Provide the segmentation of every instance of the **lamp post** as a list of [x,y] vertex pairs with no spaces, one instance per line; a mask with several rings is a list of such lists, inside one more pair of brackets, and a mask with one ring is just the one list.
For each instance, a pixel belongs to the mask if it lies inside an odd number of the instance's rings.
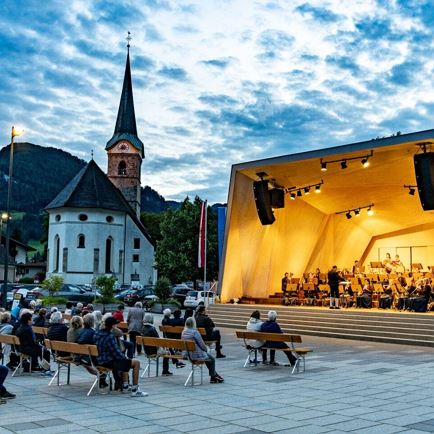
[[10,206],[12,191],[13,162],[14,144],[14,137],[18,136],[23,133],[12,126],[11,133],[10,156],[9,166],[8,187],[7,193],[6,216],[7,214],[6,223],[6,239],[5,243],[4,266],[4,280],[2,296],[2,306],[6,308],[7,300],[7,286],[8,276],[9,254],[10,232],[10,222],[11,218],[10,213]]

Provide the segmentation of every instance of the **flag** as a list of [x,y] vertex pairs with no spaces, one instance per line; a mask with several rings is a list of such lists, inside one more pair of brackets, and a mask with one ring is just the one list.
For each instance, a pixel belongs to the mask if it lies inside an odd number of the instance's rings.
[[201,205],[201,209],[199,226],[198,261],[198,268],[204,268],[206,259],[206,239],[207,233],[206,235],[207,212],[207,201],[203,201]]

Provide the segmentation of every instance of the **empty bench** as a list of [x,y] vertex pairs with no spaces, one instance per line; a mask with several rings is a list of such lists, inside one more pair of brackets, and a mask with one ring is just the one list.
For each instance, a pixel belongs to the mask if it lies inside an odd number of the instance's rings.
[[[300,362],[302,362],[303,366],[302,372],[305,372],[305,358],[308,353],[314,351],[310,348],[295,347],[295,344],[302,344],[302,339],[300,335],[296,335],[273,333],[269,333],[246,331],[236,331],[236,337],[243,340],[243,345],[249,353],[243,367],[245,367],[250,363],[252,355],[257,361],[257,350],[271,350],[287,352],[289,351],[295,354],[296,358],[296,362],[293,367],[292,372],[300,372]],[[267,342],[283,342],[287,344],[289,348],[275,348],[267,346]],[[257,340],[266,342],[263,346],[257,348],[253,347],[249,344],[248,340]]]

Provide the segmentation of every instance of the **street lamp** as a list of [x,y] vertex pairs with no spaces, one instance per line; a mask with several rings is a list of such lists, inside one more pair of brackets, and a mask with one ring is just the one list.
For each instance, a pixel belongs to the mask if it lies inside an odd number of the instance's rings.
[[19,130],[12,126],[11,133],[10,156],[9,166],[8,187],[7,193],[6,218],[6,239],[5,243],[4,266],[4,280],[2,296],[2,306],[6,308],[7,300],[7,286],[8,276],[9,254],[10,230],[10,222],[11,218],[10,213],[10,205],[12,193],[13,162],[14,142],[14,137],[21,135],[22,131]]

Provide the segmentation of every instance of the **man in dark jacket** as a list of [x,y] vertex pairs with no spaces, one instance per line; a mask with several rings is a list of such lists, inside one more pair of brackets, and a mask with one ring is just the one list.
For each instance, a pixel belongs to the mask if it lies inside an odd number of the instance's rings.
[[[268,333],[283,333],[277,321],[277,315],[276,311],[268,311],[268,320],[264,322],[261,326],[261,332]],[[289,348],[285,342],[280,342],[266,341],[263,347],[281,349]],[[297,359],[292,353],[291,351],[283,351],[287,358],[291,366],[295,366],[294,365]],[[275,350],[270,350],[270,365],[278,365],[275,361]]]
[[335,264],[328,273],[328,283],[330,287],[330,309],[339,309],[339,282],[346,281],[339,273]]
[[196,310],[195,321],[196,319],[196,324],[197,328],[204,328],[206,332],[206,341],[216,341],[216,346],[217,358],[224,358],[226,357],[221,351],[222,348],[220,331],[217,329],[215,329],[215,325],[211,318],[207,315],[205,305],[199,305]]
[[24,313],[21,317],[20,321],[21,323],[15,335],[20,338],[20,351],[24,354],[31,356],[32,362],[32,371],[39,371],[44,370],[39,367],[38,359],[43,357],[48,363],[50,359],[50,355],[48,351],[39,344],[37,343],[35,335],[32,329],[32,313]]
[[55,341],[62,341],[67,342],[67,336],[68,328],[63,322],[62,312],[57,311],[51,314],[50,320],[50,324],[47,333],[47,339]]

